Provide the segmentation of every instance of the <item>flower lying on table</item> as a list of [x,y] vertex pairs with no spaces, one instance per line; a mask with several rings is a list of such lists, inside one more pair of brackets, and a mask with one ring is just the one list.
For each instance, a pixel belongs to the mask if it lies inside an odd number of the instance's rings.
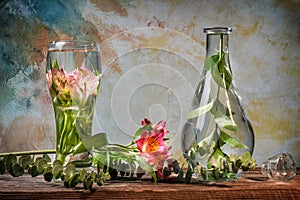
[[[142,127],[138,129],[132,138],[131,143],[127,145],[115,144],[109,144],[105,133],[99,133],[92,136],[76,147],[76,153],[88,150],[93,154],[93,163],[95,168],[88,172],[85,168],[77,169],[72,162],[65,165],[58,159],[52,162],[47,154],[57,152],[53,150],[45,151],[15,152],[15,153],[0,154],[0,175],[8,172],[13,176],[22,176],[26,169],[32,177],[43,175],[46,181],[52,181],[52,179],[61,179],[64,183],[65,187],[74,187],[79,183],[83,183],[85,189],[91,189],[94,181],[99,185],[103,185],[107,180],[117,178],[117,176],[133,178],[135,174],[138,179],[146,173],[150,174],[155,182],[159,179],[165,178],[169,176],[174,167],[178,165],[177,161],[170,158],[170,148],[165,141],[169,140],[165,137],[168,132],[165,121],[160,121],[153,125],[149,119],[142,120]],[[35,156],[40,153],[42,157]],[[62,80],[67,80],[61,75]]]
[[132,177],[134,173],[140,174],[138,172],[147,172],[151,174],[154,180],[164,178],[163,171],[166,166],[169,169],[172,164],[173,160],[168,157],[171,155],[169,151],[172,148],[167,145],[165,136],[168,132],[165,121],[160,121],[153,125],[149,119],[145,118],[142,122],[142,127],[137,130],[132,139],[131,143],[127,145],[113,144],[109,144],[104,147],[98,148],[93,149],[94,162],[103,167],[104,168],[109,168],[114,171],[116,176],[119,170],[123,177],[125,173]]

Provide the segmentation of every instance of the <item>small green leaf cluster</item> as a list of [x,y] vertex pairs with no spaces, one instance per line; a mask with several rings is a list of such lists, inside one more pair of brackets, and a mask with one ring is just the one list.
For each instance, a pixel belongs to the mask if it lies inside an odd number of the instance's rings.
[[20,176],[24,174],[24,171],[20,164],[20,163],[17,162],[17,158],[15,156],[9,155],[0,160],[0,174],[2,174],[6,173],[7,170],[12,176],[16,177]]
[[[50,157],[46,154],[43,154],[42,157],[37,157],[35,160],[34,156],[26,155],[25,155],[18,157],[16,155],[11,154],[4,156],[0,161],[0,174],[3,174],[7,172],[11,174],[14,177],[22,176],[24,173],[26,169],[32,177],[34,177],[40,174],[44,174],[44,169],[50,166],[47,163],[51,161]],[[45,170],[45,180],[49,180],[48,174],[47,174]],[[49,169],[46,170],[49,171]]]
[[100,170],[98,174],[94,170],[88,171],[84,168],[76,169],[76,167],[73,163],[69,163],[66,167],[62,167],[61,163],[57,162],[56,164],[54,161],[53,165],[54,167],[53,174],[56,179],[61,179],[61,181],[63,181],[65,187],[70,188],[75,188],[77,184],[82,183],[85,189],[93,190],[92,189],[93,183],[95,183],[98,185],[104,185],[106,181],[110,179],[110,175],[109,174],[105,174],[101,171]]
[[55,160],[52,163],[50,158],[46,153],[41,156],[35,158],[35,155],[28,155],[18,156],[10,154],[3,157],[0,161],[0,174],[4,174],[7,172],[14,177],[22,176],[26,171],[33,177],[43,175],[45,181],[50,182],[53,180],[59,180],[63,182],[65,187],[70,188],[74,188],[77,184],[82,183],[85,189],[91,189],[94,182],[100,185],[104,185],[106,181],[110,179],[109,173],[105,173],[98,168],[97,169],[97,173],[92,170],[88,172],[85,168],[75,168],[77,167],[76,163],[70,163],[64,166],[60,160]]
[[225,158],[220,158],[220,163],[218,167],[217,167],[213,165],[209,166],[209,165],[206,167],[199,164],[195,167],[195,173],[198,177],[199,180],[210,181],[229,181],[237,179],[239,174],[238,175],[239,171],[246,171],[250,169],[254,169],[256,167],[256,163],[254,159],[251,159],[251,156],[249,152],[245,152],[242,156],[236,156],[232,154],[231,153],[230,157],[226,156]]

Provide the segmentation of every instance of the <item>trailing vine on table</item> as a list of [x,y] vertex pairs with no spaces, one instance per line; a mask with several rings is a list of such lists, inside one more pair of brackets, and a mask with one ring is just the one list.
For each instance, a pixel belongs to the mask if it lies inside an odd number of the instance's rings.
[[[78,147],[76,153],[90,149],[94,158],[81,161],[73,161],[65,165],[58,159],[52,161],[49,154],[55,154],[56,150],[41,150],[24,152],[6,153],[0,154],[0,174],[8,173],[14,177],[22,176],[25,172],[34,177],[39,176],[43,176],[45,181],[59,181],[63,183],[66,188],[75,188],[78,184],[82,184],[85,189],[92,190],[94,183],[102,187],[109,180],[121,178],[126,180],[131,179],[140,179],[146,174],[151,175],[153,183],[159,180],[167,180],[171,176],[175,177],[175,181],[189,183],[195,171],[191,168],[185,173],[184,165],[180,164],[176,159],[172,158],[169,152],[171,147],[167,145],[168,138],[164,137],[168,132],[165,121],[160,121],[153,125],[149,119],[142,120],[142,127],[137,130],[133,137],[129,145],[113,144],[109,144],[106,138],[106,134],[102,132],[91,137]],[[243,162],[240,158],[236,158],[236,168],[243,168],[248,169],[249,164]],[[92,167],[85,168],[84,166],[91,166],[92,161]]]
[[[63,182],[64,186],[68,188],[74,188],[79,184],[83,184],[84,188],[91,190],[94,183],[98,185],[104,185],[107,180],[121,178],[137,179],[141,178],[147,173],[151,175],[154,182],[158,179],[165,179],[170,176],[173,172],[181,176],[179,164],[175,159],[169,159],[169,148],[166,143],[167,139],[164,135],[168,133],[165,121],[161,121],[153,125],[149,119],[142,120],[142,126],[134,135],[131,143],[127,145],[115,144],[109,144],[105,133],[101,133],[94,135],[83,143],[77,146],[75,154],[89,150],[92,152],[94,158],[81,161],[73,161],[65,165],[58,159],[52,161],[48,154],[56,154],[55,150],[19,152],[9,153],[4,153],[0,154],[0,174],[8,173],[15,177],[22,176],[25,172],[34,177],[42,175],[47,182],[58,181]],[[91,166],[92,161],[92,167],[84,168],[84,166]]]

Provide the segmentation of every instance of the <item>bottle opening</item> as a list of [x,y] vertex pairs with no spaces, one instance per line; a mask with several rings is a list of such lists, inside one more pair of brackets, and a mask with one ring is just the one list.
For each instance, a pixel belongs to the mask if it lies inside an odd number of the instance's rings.
[[219,34],[221,33],[228,34],[232,32],[232,28],[228,27],[213,27],[211,28],[204,28],[203,31],[204,33],[211,34]]

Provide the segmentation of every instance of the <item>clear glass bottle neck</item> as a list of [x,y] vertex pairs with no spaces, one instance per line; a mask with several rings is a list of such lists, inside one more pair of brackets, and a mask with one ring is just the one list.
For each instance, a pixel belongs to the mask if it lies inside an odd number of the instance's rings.
[[228,48],[229,34],[225,33],[220,33],[214,34],[208,33],[206,37],[206,57],[207,57],[218,54],[219,53],[222,51],[228,56],[229,53]]

